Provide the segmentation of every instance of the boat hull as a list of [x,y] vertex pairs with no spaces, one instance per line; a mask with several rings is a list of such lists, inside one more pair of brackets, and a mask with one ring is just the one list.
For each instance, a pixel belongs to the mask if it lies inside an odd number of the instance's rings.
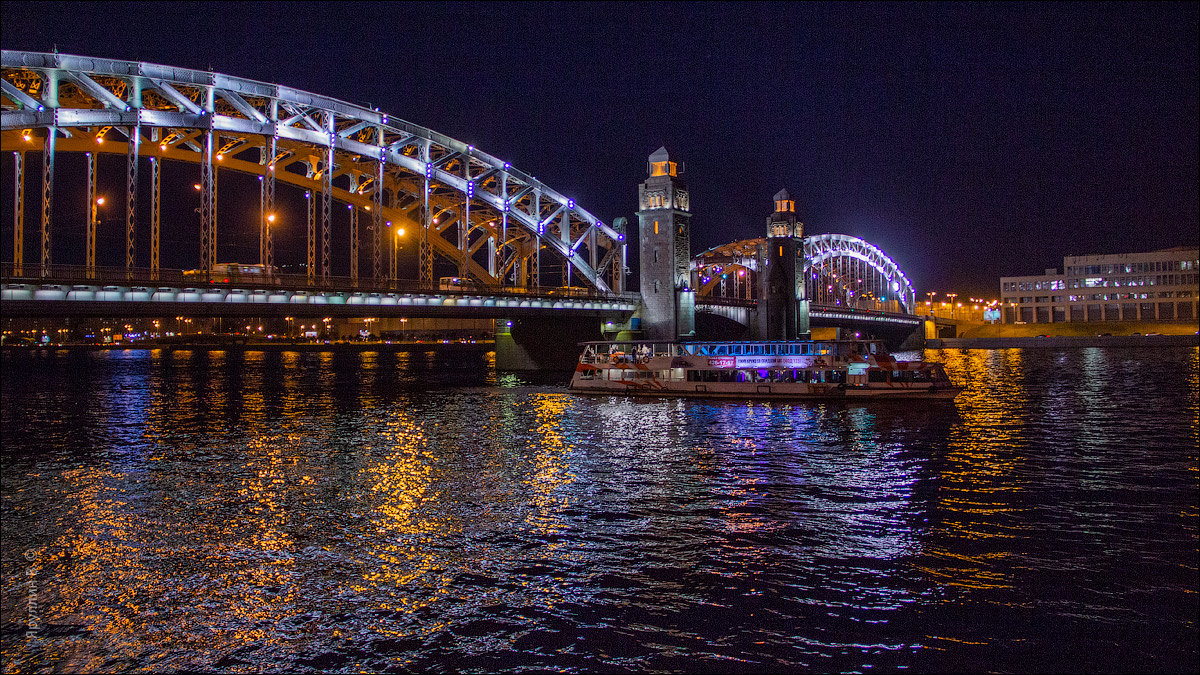
[[586,342],[569,387],[573,393],[668,398],[694,398],[760,400],[951,400],[964,389],[950,381],[941,364],[918,361],[897,361],[885,353],[879,343],[857,340],[835,340],[831,341],[678,343]]
[[603,381],[580,381],[576,377],[569,388],[573,393],[595,395],[615,395],[666,398],[693,398],[759,400],[949,400],[961,393],[963,387],[949,386],[925,388],[851,386],[827,385],[815,387],[811,385],[740,383],[707,384],[690,382],[678,383],[651,382],[645,383],[634,383]]

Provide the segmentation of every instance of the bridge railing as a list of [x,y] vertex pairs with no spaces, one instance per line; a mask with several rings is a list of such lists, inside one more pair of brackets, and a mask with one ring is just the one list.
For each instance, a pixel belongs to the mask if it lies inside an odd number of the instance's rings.
[[440,282],[426,283],[413,280],[381,280],[333,276],[309,281],[306,274],[238,274],[227,276],[215,271],[208,275],[196,270],[102,267],[87,268],[81,265],[51,265],[45,270],[38,264],[25,264],[17,275],[14,263],[4,261],[0,266],[0,277],[6,283],[94,285],[185,287],[235,287],[241,289],[272,289],[320,292],[407,293],[450,295],[474,295],[612,300],[618,299],[636,302],[639,297],[636,293],[609,293],[581,287],[537,287],[493,286],[476,282],[459,282],[449,286]]
[[713,296],[697,296],[696,301],[697,307],[704,306],[741,307],[754,308],[757,304],[757,300],[753,299]]
[[917,318],[915,315],[905,313],[865,308],[861,308],[838,305],[810,304],[810,313],[816,312],[837,313],[853,316],[855,315],[896,319],[911,322]]

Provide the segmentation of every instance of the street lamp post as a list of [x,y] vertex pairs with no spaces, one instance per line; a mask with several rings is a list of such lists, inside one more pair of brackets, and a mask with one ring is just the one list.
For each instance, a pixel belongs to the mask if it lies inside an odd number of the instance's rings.
[[932,298],[938,293],[930,291],[927,294],[927,304],[929,311],[930,315],[933,316],[933,311]]
[[98,207],[105,203],[105,198],[101,196],[97,196],[90,199],[90,208],[86,238],[87,251],[86,252],[86,272],[88,278],[95,278],[96,272],[96,247],[98,216]]
[[[393,239],[393,249],[389,273],[390,278],[394,285],[398,280],[398,262],[399,240],[405,233],[404,228],[397,227]],[[390,222],[387,224],[390,226]]]
[[952,320],[955,316],[955,305],[954,300],[957,296],[957,293],[947,293],[946,295],[950,298],[950,302],[951,316]]

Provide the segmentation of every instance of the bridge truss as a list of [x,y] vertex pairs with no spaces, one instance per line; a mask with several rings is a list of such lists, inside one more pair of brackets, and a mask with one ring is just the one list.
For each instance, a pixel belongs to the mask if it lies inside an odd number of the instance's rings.
[[[561,270],[561,286],[583,285],[602,292],[623,292],[626,251],[624,225],[614,228],[528,174],[468,144],[370,108],[282,86],[215,73],[146,63],[6,50],[1,55],[0,146],[13,153],[16,184],[13,261],[15,274],[49,275],[54,218],[55,155],[64,151],[87,154],[89,210],[86,267],[95,269],[95,158],[100,152],[126,155],[126,267],[132,275],[138,238],[138,172],[148,167],[151,173],[150,268],[158,273],[161,232],[161,164],[169,159],[199,166],[200,216],[199,269],[208,270],[217,263],[219,175],[228,170],[260,176],[260,263],[271,266],[274,255],[272,226],[277,205],[276,183],[282,182],[305,189],[307,221],[307,273],[309,284],[329,284],[332,255],[349,256],[351,281],[359,283],[359,262],[370,262],[370,280],[377,285],[397,278],[389,234],[402,226],[419,237],[419,281],[432,284],[434,255],[453,263],[461,276],[493,286],[527,288],[543,284],[543,271]],[[27,265],[24,249],[26,152],[41,153],[41,253],[38,265]],[[333,203],[347,204],[351,225],[348,243],[331,239]]]
[[[915,308],[915,292],[904,273],[882,250],[862,239],[844,234],[822,234],[804,237],[802,249],[807,297],[813,305],[912,314]],[[694,257],[692,266],[699,298],[751,300],[756,296],[759,262],[763,257],[764,238],[737,241],[709,249]]]

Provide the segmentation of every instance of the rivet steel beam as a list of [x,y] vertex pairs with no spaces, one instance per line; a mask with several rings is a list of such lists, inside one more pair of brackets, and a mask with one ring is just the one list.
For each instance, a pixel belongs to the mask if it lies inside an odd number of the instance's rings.
[[358,280],[359,246],[359,235],[358,231],[359,219],[359,211],[353,204],[349,204],[348,208],[350,215],[350,239],[349,243],[350,253],[350,277],[353,285],[357,285]]
[[85,153],[87,161],[86,184],[86,198],[84,211],[86,222],[85,226],[86,238],[86,256],[85,271],[88,278],[95,278],[96,256],[97,198],[96,191],[97,177],[96,166],[97,156],[94,152]]
[[383,280],[383,273],[381,267],[381,250],[383,231],[383,193],[386,159],[385,150],[381,148],[381,158],[376,164],[375,190],[373,194],[372,233],[372,263],[373,279],[377,284]]
[[325,123],[328,136],[328,145],[326,155],[325,164],[322,170],[322,210],[321,233],[321,276],[323,282],[328,282],[330,271],[330,233],[332,213],[333,189],[334,150],[336,139],[336,134],[334,130],[334,116],[332,112],[327,112],[325,118]]
[[151,275],[153,279],[158,279],[160,267],[161,200],[161,160],[156,157],[150,157],[151,171],[151,238],[150,261]]
[[271,229],[276,216],[276,168],[275,164],[277,145],[277,139],[274,135],[267,138],[267,147],[264,185],[265,189],[265,212],[263,222],[263,258],[262,262],[268,274],[273,268],[273,238]]
[[316,199],[310,190],[305,190],[307,222],[307,245],[306,270],[308,283],[311,285],[315,283],[317,272],[316,245]]
[[19,277],[23,275],[24,212],[25,208],[24,197],[24,152],[17,151],[13,153],[14,159],[14,233],[13,248],[14,274]]
[[138,185],[138,162],[140,146],[140,127],[135,126],[129,128],[127,162],[126,207],[126,265],[127,273],[131,274],[134,267],[136,228],[136,205]]
[[53,207],[53,194],[55,159],[55,142],[57,134],[55,126],[50,126],[46,137],[43,158],[41,211],[41,273],[43,277],[49,275],[51,263],[51,223]]

